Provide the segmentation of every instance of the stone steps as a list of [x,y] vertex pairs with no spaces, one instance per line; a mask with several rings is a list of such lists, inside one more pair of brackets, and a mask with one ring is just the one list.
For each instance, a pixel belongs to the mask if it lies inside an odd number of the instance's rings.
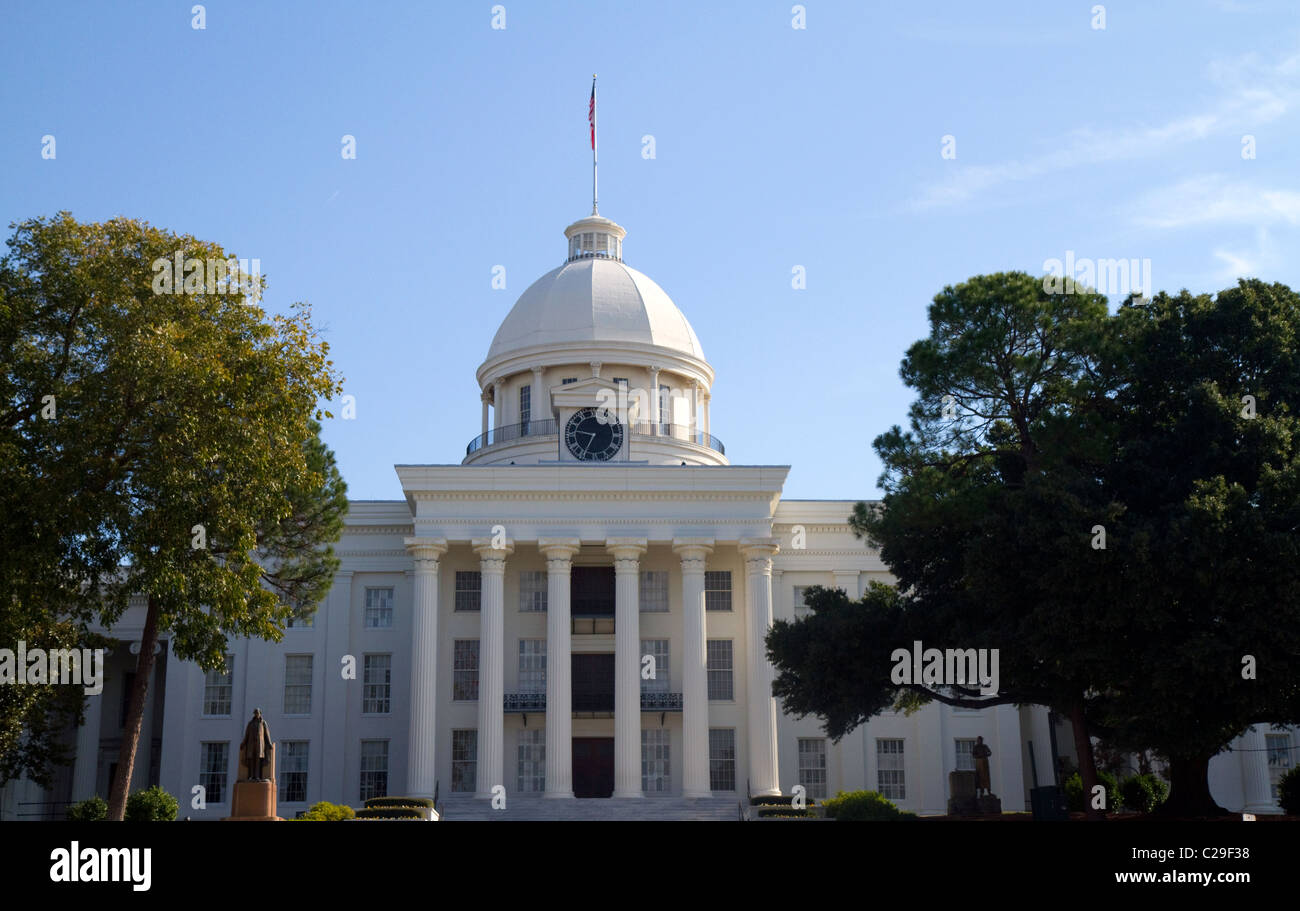
[[491,800],[458,797],[441,800],[439,808],[444,821],[739,821],[738,798],[687,799],[683,798],[601,799],[547,799],[530,797],[508,800],[505,810],[493,810]]

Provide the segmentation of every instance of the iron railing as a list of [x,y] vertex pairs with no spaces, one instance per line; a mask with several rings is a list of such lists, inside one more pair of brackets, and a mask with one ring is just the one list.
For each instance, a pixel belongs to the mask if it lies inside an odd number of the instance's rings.
[[[683,708],[683,697],[681,693],[658,692],[641,692],[640,697],[640,706],[642,712],[681,712]],[[547,704],[547,697],[544,693],[508,693],[504,695],[504,712],[511,713],[545,712]],[[574,711],[588,712],[597,711],[613,711],[613,694],[606,692],[574,695]]]
[[641,708],[643,712],[681,712],[683,708],[683,697],[681,693],[658,692],[641,692]]
[[725,456],[725,447],[719,439],[711,434],[698,431],[693,432],[684,425],[668,423],[667,424],[637,423],[631,425],[630,429],[633,434],[641,436],[664,437],[688,442],[713,450]]
[[504,712],[511,713],[545,712],[546,707],[546,693],[508,693],[504,695]]
[[[504,443],[532,437],[555,436],[559,434],[559,423],[553,419],[541,419],[498,427],[476,437],[467,445],[466,452],[468,456],[482,449]],[[692,443],[725,455],[725,446],[719,439],[711,434],[690,430],[681,424],[664,424],[636,423],[629,426],[630,433],[639,436],[668,438]]]

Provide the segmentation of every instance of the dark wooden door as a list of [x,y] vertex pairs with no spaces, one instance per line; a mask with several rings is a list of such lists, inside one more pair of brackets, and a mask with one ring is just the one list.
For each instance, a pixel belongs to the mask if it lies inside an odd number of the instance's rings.
[[606,653],[576,653],[571,656],[572,711],[578,713],[612,714],[614,710],[614,689],[615,655]]
[[578,798],[607,798],[612,796],[614,785],[614,738],[572,738],[572,770],[574,795]]
[[587,616],[615,616],[615,571],[613,566],[573,566],[571,572],[571,614],[578,617]]

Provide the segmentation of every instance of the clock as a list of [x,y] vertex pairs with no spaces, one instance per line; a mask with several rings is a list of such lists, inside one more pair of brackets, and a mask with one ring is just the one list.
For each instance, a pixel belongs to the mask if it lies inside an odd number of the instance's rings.
[[566,447],[573,457],[581,461],[608,461],[614,458],[622,448],[624,437],[624,428],[610,410],[587,407],[575,412],[566,423],[564,437]]

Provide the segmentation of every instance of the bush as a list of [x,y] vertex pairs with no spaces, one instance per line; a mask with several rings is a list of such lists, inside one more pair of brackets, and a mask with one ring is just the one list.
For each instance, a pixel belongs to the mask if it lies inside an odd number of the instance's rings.
[[387,819],[391,820],[408,819],[425,819],[425,812],[419,808],[394,806],[395,807],[367,808],[355,812],[355,819]]
[[352,819],[357,815],[350,806],[333,804],[326,801],[322,801],[315,804],[302,816],[297,817],[298,820],[315,821],[336,821]]
[[758,818],[816,818],[816,811],[811,808],[796,809],[790,806],[761,806],[757,811]]
[[143,791],[139,791],[129,796],[123,818],[128,822],[174,821],[179,809],[178,800],[160,787],[154,786]]
[[365,807],[369,809],[391,807],[417,807],[434,808],[434,801],[429,798],[401,797],[396,796],[392,797],[386,797],[372,798],[365,801]]
[[841,821],[886,820],[915,819],[916,814],[899,810],[896,805],[877,792],[876,791],[840,792],[833,798],[821,802],[827,817]]
[[[1087,806],[1091,806],[1091,793],[1086,802],[1080,773],[1076,772],[1065,780],[1063,787],[1069,811],[1074,812],[1085,812]],[[1116,777],[1108,772],[1098,769],[1097,774],[1097,783],[1105,787],[1106,799],[1104,811],[1113,812],[1123,806],[1123,800]]]
[[104,821],[107,816],[108,805],[104,799],[97,796],[88,799],[72,805],[66,811],[67,820],[75,822]]
[[1150,773],[1134,775],[1124,780],[1118,785],[1124,808],[1141,813],[1150,813],[1168,797],[1169,786],[1162,778]]
[[1278,795],[1279,803],[1285,813],[1291,816],[1300,816],[1300,765],[1288,771],[1280,780],[1278,787]]

